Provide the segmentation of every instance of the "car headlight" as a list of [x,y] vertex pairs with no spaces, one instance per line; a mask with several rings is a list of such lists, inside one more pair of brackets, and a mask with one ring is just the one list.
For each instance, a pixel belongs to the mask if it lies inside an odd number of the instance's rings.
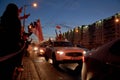
[[38,50],[41,52],[39,53],[44,53],[44,50],[42,49]]
[[63,55],[65,53],[62,51],[57,51],[56,53],[60,55]]
[[84,56],[87,52],[85,51],[83,51]]
[[38,49],[38,47],[34,47],[33,50],[37,51]]

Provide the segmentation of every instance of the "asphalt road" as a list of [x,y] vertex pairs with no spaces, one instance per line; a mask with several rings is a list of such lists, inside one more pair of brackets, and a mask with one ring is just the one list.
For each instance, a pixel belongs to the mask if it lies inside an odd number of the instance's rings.
[[34,64],[36,71],[40,79],[41,80],[80,80],[80,74],[79,70],[77,70],[75,69],[77,65],[75,64],[62,64],[58,67],[57,68],[53,67],[53,65],[45,61],[44,57],[37,57],[32,60]]
[[54,66],[48,62],[47,63],[44,57],[40,57],[33,55],[35,56],[25,57],[24,56],[23,63],[24,67],[24,71],[19,75],[18,80],[80,80],[80,69],[78,68],[76,68],[78,64],[60,64],[59,67],[55,68],[56,67],[52,67]]

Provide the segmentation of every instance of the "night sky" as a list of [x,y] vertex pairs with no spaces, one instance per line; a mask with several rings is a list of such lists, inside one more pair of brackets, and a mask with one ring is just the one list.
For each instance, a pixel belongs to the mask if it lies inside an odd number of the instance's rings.
[[[55,37],[55,29],[56,25],[60,25],[61,27],[61,31],[64,32],[74,28],[74,27],[78,26],[91,24],[101,19],[104,19],[109,17],[119,12],[120,12],[120,0],[0,0],[0,16],[2,15],[8,3],[16,3],[19,8],[23,6],[24,5],[30,5],[28,6],[26,8],[26,14],[29,13],[30,13],[30,15],[26,21],[26,26],[27,26],[32,22],[37,21],[35,20],[40,19],[43,31],[43,35],[45,39],[49,38],[50,37]],[[36,8],[32,7],[31,5],[33,2],[37,2],[38,3],[38,7]],[[21,13],[21,17],[23,14],[24,13]]]

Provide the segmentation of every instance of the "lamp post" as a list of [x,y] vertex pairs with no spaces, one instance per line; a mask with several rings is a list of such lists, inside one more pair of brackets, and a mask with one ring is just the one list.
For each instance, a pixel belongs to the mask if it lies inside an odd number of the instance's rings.
[[[26,9],[26,5],[24,5],[24,16],[26,15],[26,11],[25,13]],[[25,17],[23,20],[23,27],[25,27]]]
[[115,21],[115,29],[116,27],[115,31],[116,30],[115,34],[116,38],[119,38],[120,36],[120,22],[119,18],[116,18]]
[[[26,7],[28,6],[32,6],[30,5],[25,5],[23,6],[24,10],[24,14],[23,18],[24,16],[23,21],[23,29],[25,26],[25,19],[31,14],[26,15]],[[37,7],[37,3],[32,3],[33,8],[34,7]]]

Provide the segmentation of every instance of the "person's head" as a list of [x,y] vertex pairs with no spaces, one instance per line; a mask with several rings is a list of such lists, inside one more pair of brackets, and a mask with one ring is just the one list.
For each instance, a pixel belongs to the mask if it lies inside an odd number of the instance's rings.
[[17,5],[13,3],[9,3],[6,8],[5,12],[3,13],[4,17],[5,15],[13,17],[11,16],[18,16],[18,9]]

